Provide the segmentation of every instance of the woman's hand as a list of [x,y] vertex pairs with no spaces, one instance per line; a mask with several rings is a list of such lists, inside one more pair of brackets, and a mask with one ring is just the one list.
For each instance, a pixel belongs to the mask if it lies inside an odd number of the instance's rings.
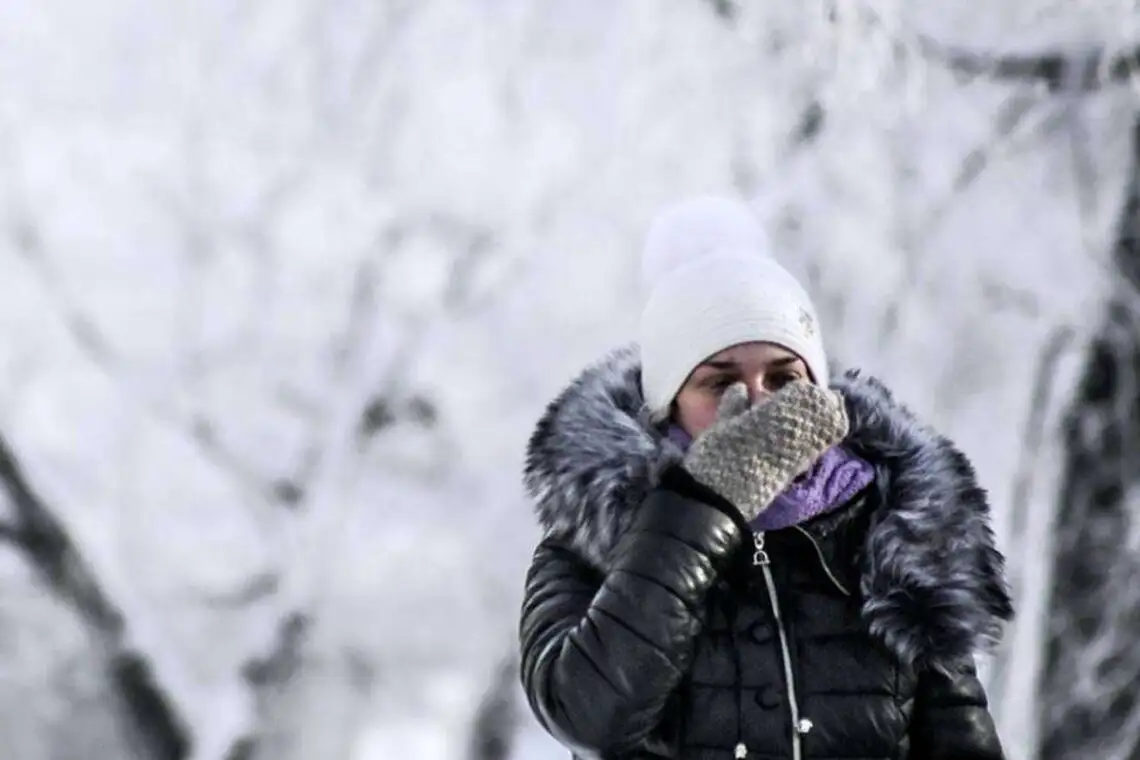
[[844,401],[838,393],[807,382],[796,382],[782,388],[763,404],[749,407],[747,388],[740,382],[726,390],[719,406],[716,422],[694,441],[685,460],[685,467],[699,481],[733,503],[749,522],[766,509],[776,497],[799,475],[808,470],[827,449],[842,441],[849,429]]

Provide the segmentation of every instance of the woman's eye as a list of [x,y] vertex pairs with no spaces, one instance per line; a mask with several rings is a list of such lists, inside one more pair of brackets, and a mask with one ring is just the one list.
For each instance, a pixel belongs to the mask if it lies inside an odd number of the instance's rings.
[[770,386],[774,388],[781,388],[791,383],[796,382],[802,378],[796,373],[793,372],[789,373],[784,373],[771,377]]
[[721,375],[710,379],[709,383],[709,387],[717,391],[721,392],[727,389],[734,381],[734,377]]

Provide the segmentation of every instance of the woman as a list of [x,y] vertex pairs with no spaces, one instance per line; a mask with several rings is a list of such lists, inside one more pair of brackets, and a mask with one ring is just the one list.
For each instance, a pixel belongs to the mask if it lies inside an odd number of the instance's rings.
[[525,475],[544,533],[528,572],[520,628],[522,680],[536,718],[579,757],[719,759],[880,758],[926,760],[993,760],[1004,757],[972,656],[995,643],[1013,613],[991,529],[986,498],[967,459],[948,441],[918,422],[879,382],[851,371],[829,385],[827,362],[812,304],[799,284],[764,253],[764,237],[744,206],[722,199],[698,199],[667,210],[652,227],[645,251],[646,296],[637,349],[621,349],[586,371],[550,405],[529,442]]

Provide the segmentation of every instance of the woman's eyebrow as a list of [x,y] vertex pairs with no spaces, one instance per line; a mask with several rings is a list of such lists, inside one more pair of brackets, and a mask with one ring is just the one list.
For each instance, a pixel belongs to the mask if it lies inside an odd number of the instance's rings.
[[[702,362],[700,366],[719,370],[734,370],[740,367],[734,360],[710,360]],[[768,363],[767,369],[779,369],[794,364],[801,360],[795,356],[786,356],[775,359]]]
[[708,361],[702,362],[700,366],[720,370],[730,370],[737,369],[737,365],[736,362],[729,360],[710,360]]

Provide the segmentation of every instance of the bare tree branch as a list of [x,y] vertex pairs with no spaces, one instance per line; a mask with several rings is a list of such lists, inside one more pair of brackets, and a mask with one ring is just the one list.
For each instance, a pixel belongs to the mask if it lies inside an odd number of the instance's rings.
[[[491,252],[493,238],[480,227],[448,216],[431,214],[407,219],[389,229],[384,238],[392,247],[402,245],[415,235],[428,235],[445,250],[456,252],[441,292],[441,303],[393,326],[374,299],[374,282],[381,270],[365,263],[357,273],[357,287],[350,309],[350,327],[337,353],[339,383],[329,396],[327,409],[315,428],[303,469],[292,478],[302,503],[317,502],[324,510],[309,510],[314,521],[304,532],[302,550],[293,555],[296,572],[285,579],[291,584],[283,593],[316,621],[326,600],[332,558],[351,502],[328,498],[333,484],[341,487],[354,474],[358,457],[371,436],[405,420],[420,427],[433,428],[438,418],[433,402],[410,386],[418,355],[427,347],[430,333],[439,320],[469,313],[483,304],[485,299],[473,295],[476,269]],[[287,689],[297,688],[289,678],[279,674],[271,676],[270,692],[263,687],[259,699],[268,699],[259,716],[258,733],[275,732],[273,741],[248,736],[234,751],[234,757],[258,756],[277,746],[283,735],[295,729],[280,712],[288,703]],[[310,653],[304,636],[285,640],[279,647],[296,668],[302,668]],[[393,346],[380,342],[387,335],[398,342]],[[309,699],[302,691],[296,699]]]
[[281,584],[280,576],[275,573],[262,573],[257,575],[232,592],[205,595],[201,594],[189,595],[189,600],[216,610],[238,610],[247,608],[271,596],[277,592]]
[[112,682],[137,760],[181,760],[189,754],[190,742],[187,732],[143,659],[125,645],[126,626],[122,615],[105,593],[97,578],[52,512],[33,490],[6,438],[0,433],[0,483],[7,492],[16,511],[18,544],[32,567],[49,588],[75,611],[95,642],[107,676]]
[[[63,286],[64,278],[55,268],[43,244],[43,238],[28,212],[17,209],[9,217],[9,236],[15,246],[15,250],[37,275],[76,345],[95,367],[120,386],[130,387],[124,362],[92,319],[78,308]],[[135,400],[154,420],[192,442],[210,463],[248,494],[260,500],[269,500],[277,498],[271,480],[253,469],[240,454],[226,447],[216,434],[212,422],[204,419],[187,419],[147,394],[135,394]]]
[[1114,52],[1100,48],[1077,54],[1056,51],[1033,54],[1016,54],[969,51],[940,43],[928,36],[920,36],[919,41],[922,52],[932,59],[940,61],[956,73],[1043,87],[1049,92],[1074,91],[1086,93],[1129,82],[1140,68],[1140,46]]
[[1082,378],[1065,420],[1065,459],[1059,498],[1049,615],[1040,707],[1042,760],[1073,760],[1090,757],[1135,757],[1140,750],[1140,698],[1134,686],[1140,676],[1140,660],[1134,644],[1140,634],[1140,524],[1134,506],[1140,483],[1140,199],[1140,115],[1133,116],[1131,168],[1124,202],[1118,220],[1112,260],[1118,276],[1099,331],[1089,347]]
[[238,739],[227,755],[225,760],[248,760],[255,757],[263,737],[262,732],[269,730],[275,717],[274,710],[283,689],[299,675],[302,666],[304,645],[311,631],[311,619],[302,613],[292,613],[284,618],[278,626],[276,640],[270,652],[263,658],[248,662],[243,669],[243,676],[253,691],[256,705],[257,720],[253,729],[249,734]]
[[[1014,95],[1004,102],[996,115],[992,129],[985,139],[964,155],[948,190],[923,211],[919,220],[907,223],[912,236],[928,236],[939,226],[962,196],[970,189],[992,162],[1010,143],[1012,137],[1024,124],[1040,100],[1032,95]],[[885,340],[896,332],[903,319],[902,314],[913,298],[917,298],[923,292],[921,286],[924,260],[918,253],[918,240],[905,241],[910,252],[904,259],[902,276],[903,286],[899,292],[912,295],[897,298],[886,307],[877,333]],[[999,288],[984,282],[982,295],[994,306],[1013,304],[1025,312],[1034,312],[1037,306],[1028,294],[1015,292],[1007,286]]]
[[305,642],[310,634],[312,621],[308,616],[295,612],[285,617],[278,626],[276,642],[273,648],[265,658],[252,661],[244,667],[244,677],[256,690],[268,687],[279,687],[297,675],[301,662],[300,654]]
[[1021,535],[1028,520],[1033,478],[1046,437],[1045,426],[1048,412],[1051,407],[1060,363],[1076,338],[1076,333],[1069,327],[1055,329],[1047,340],[1040,356],[1030,397],[1030,413],[1022,436],[1021,459],[1015,480],[1011,499],[1013,519],[1010,524],[1010,534]]
[[[913,35],[914,46],[928,59],[939,62],[957,75],[974,78],[1006,81],[1044,88],[1048,92],[1088,93],[1129,82],[1140,69],[1140,43],[1118,50],[1110,50],[1106,45],[1078,51],[1053,50],[1030,54],[966,50],[958,46],[943,43],[929,35],[919,33]],[[864,5],[860,9],[868,20],[886,28],[886,22],[874,8]],[[895,39],[896,52],[907,47],[905,40]]]
[[[494,239],[488,229],[448,215],[436,213],[409,217],[387,229],[380,239],[389,250],[404,245],[417,235],[428,235],[446,250],[456,251],[442,291],[442,301],[436,310],[427,310],[401,325],[395,337],[399,342],[379,369],[365,370],[373,375],[361,384],[361,378],[351,375],[367,365],[364,355],[377,329],[376,320],[381,317],[375,298],[377,283],[382,274],[374,256],[365,258],[357,272],[348,325],[334,356],[342,391],[330,393],[330,406],[314,428],[312,440],[302,458],[302,464],[291,480],[304,499],[327,457],[329,436],[353,435],[358,448],[373,436],[403,421],[409,421],[418,426],[434,426],[436,419],[435,404],[410,387],[409,377],[431,329],[439,320],[469,314],[489,303],[495,291],[490,289],[481,294],[475,294],[476,271],[494,252]],[[332,431],[333,407],[343,403],[343,393],[349,392],[347,384],[368,390],[358,400],[352,430]]]
[[[1053,406],[1055,388],[1060,364],[1078,336],[1071,328],[1063,327],[1055,330],[1048,337],[1039,357],[1029,401],[1030,413],[1021,437],[1020,458],[1013,485],[1009,508],[1011,515],[1007,532],[1009,536],[1020,537],[1025,535],[1031,519],[1041,519],[1041,515],[1031,515],[1034,479],[1034,474],[1039,471],[1041,453],[1048,438],[1046,427],[1048,415]],[[1009,563],[1010,583],[1014,599],[1026,599],[1026,585],[1036,580],[1026,572],[1026,552],[1015,552]],[[1012,658],[1011,653],[1004,653],[996,658],[992,672],[990,700],[993,705],[1002,705]]]
[[[353,738],[342,731],[351,728],[361,716],[359,708],[347,710],[358,714],[330,734],[326,734],[323,741],[313,735],[322,733],[328,724],[306,734],[297,723],[311,717],[306,713],[297,715],[297,697],[290,693],[304,680],[312,677],[312,646],[310,642],[314,621],[305,614],[295,613],[283,619],[274,648],[265,658],[247,663],[243,674],[254,691],[258,720],[251,732],[234,743],[226,760],[249,760],[253,758],[277,758],[296,752],[298,757],[343,757]],[[348,700],[358,705],[364,705],[375,684],[377,673],[369,658],[350,647],[323,659],[326,667],[333,663],[333,679],[348,685]],[[339,709],[327,703],[321,703],[322,718],[335,721],[334,715],[345,710],[343,701]],[[330,743],[338,748],[336,755],[329,755]],[[314,752],[313,744],[322,749]]]

